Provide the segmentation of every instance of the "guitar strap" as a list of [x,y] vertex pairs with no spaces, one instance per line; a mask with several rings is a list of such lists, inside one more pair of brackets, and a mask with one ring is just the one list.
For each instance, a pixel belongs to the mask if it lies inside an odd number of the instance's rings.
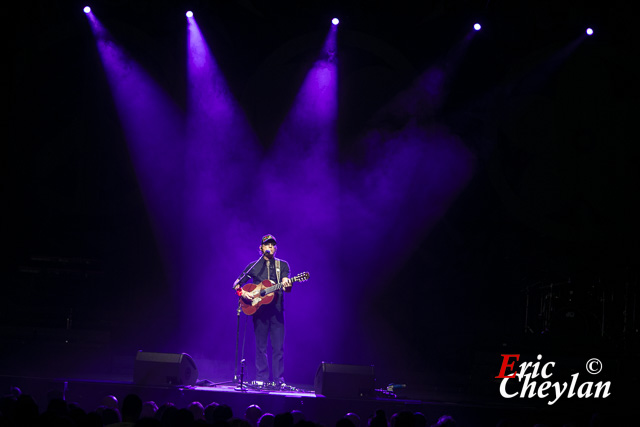
[[276,257],[275,264],[276,274],[277,282],[275,283],[280,283],[280,259],[277,259]]

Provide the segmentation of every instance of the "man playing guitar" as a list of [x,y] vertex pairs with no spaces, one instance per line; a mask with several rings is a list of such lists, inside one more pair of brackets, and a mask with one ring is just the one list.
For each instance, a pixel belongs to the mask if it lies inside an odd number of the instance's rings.
[[273,302],[261,306],[253,315],[254,330],[256,349],[256,381],[260,381],[265,383],[269,381],[269,368],[267,356],[267,346],[269,338],[271,339],[273,381],[280,386],[284,385],[284,312],[283,291],[290,292],[292,283],[289,277],[290,271],[289,264],[285,261],[274,257],[277,247],[276,238],[272,235],[263,235],[259,249],[262,256],[257,262],[251,262],[233,284],[234,289],[244,302],[248,302],[261,297],[254,292],[248,292],[241,288],[250,278],[254,284],[259,284],[265,280],[270,280],[276,283],[281,283],[283,288],[274,292]]

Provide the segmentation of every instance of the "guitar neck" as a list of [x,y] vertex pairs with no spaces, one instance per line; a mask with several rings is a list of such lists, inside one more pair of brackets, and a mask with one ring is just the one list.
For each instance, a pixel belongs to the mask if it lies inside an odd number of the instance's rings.
[[[260,296],[264,296],[281,289],[283,289],[284,285],[282,282],[280,282],[269,287],[265,288],[260,291]],[[291,284],[298,282],[302,282],[306,281],[309,277],[309,273],[305,272],[297,275],[290,279]]]
[[282,282],[277,284],[276,284],[264,289],[260,292],[262,296],[263,295],[266,295],[270,293],[274,292],[283,288],[284,286]]

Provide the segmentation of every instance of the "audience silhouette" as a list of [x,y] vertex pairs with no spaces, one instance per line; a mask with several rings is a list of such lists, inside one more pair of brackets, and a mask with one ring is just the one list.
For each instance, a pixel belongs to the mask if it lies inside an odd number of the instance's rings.
[[[184,427],[213,425],[219,427],[334,427],[311,420],[301,410],[295,410],[273,414],[254,404],[247,406],[242,418],[234,418],[232,409],[229,405],[212,402],[205,406],[200,401],[193,401],[183,408],[179,408],[173,402],[165,402],[159,408],[153,400],[144,402],[137,394],[129,394],[123,399],[121,408],[118,408],[118,399],[112,395],[105,396],[97,407],[88,412],[77,403],[65,401],[59,393],[49,393],[46,410],[41,412],[35,399],[14,386],[8,394],[0,398],[0,427],[140,427]],[[367,426],[362,426],[362,418],[354,412],[349,412],[335,422],[335,427],[426,427],[454,427],[458,424],[452,416],[446,414],[429,422],[427,416],[421,412],[399,411],[388,417],[383,409],[376,409],[367,419]],[[551,425],[564,425],[568,426],[581,425],[589,426],[610,425],[621,425],[620,414],[594,413],[590,420],[582,424],[555,422],[540,425],[526,419],[520,420],[510,420],[500,419],[490,425],[499,426],[514,425],[527,427]]]

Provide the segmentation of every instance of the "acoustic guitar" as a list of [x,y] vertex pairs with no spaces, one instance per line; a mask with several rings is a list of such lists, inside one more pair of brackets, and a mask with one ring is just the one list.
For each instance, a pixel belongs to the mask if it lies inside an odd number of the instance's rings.
[[[248,292],[254,299],[240,298],[240,305],[243,312],[248,315],[254,315],[261,306],[271,303],[274,297],[273,293],[278,290],[283,289],[284,285],[282,282],[276,284],[273,281],[265,280],[260,283],[249,283],[243,286],[241,290]],[[308,281],[309,277],[309,272],[304,272],[290,278],[291,283]]]

